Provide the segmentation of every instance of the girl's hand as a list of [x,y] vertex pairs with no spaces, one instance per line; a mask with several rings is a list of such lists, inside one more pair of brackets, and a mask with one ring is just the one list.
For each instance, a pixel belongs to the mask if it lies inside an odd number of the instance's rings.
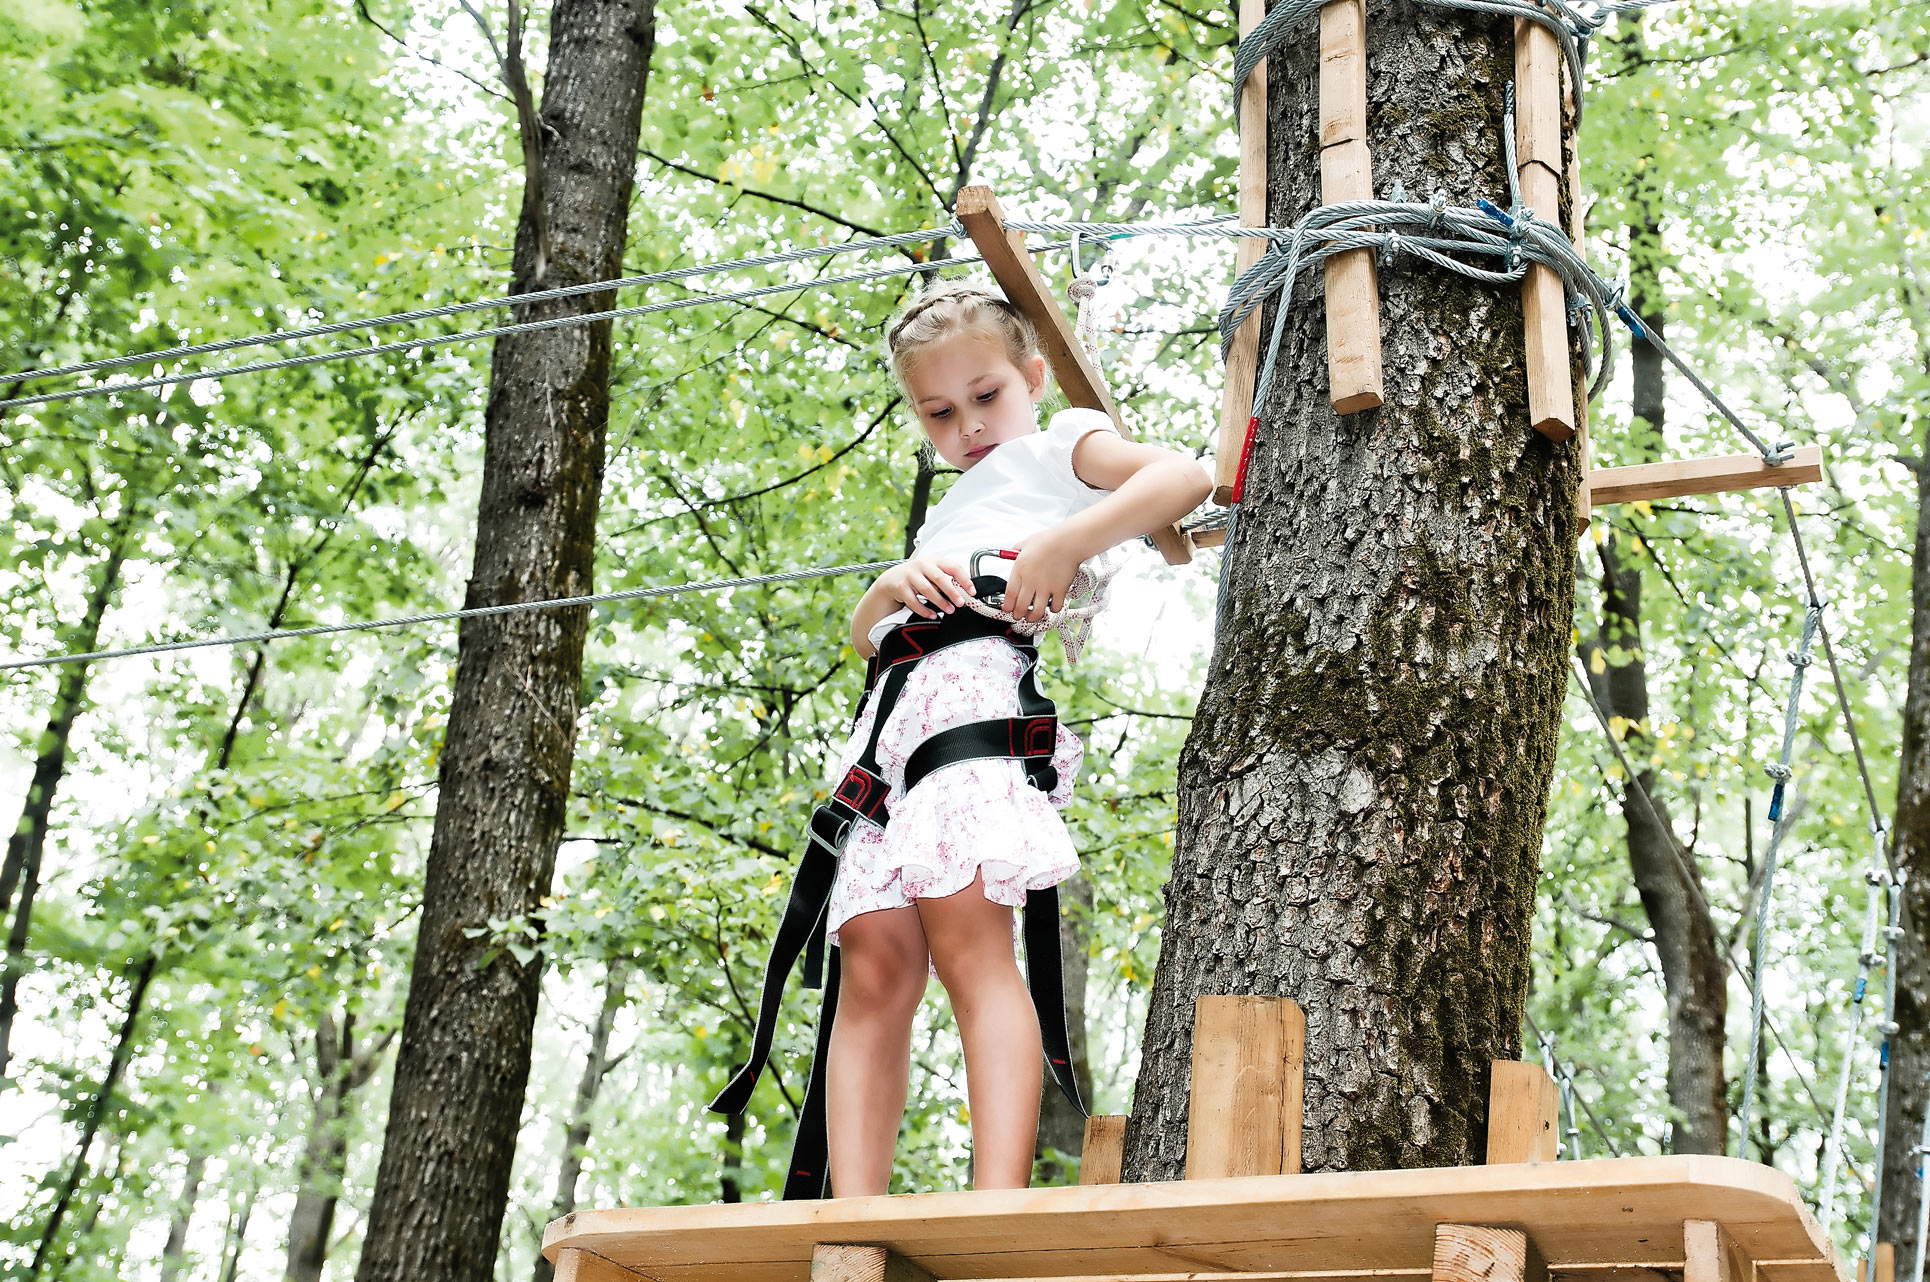
[[1007,577],[1004,605],[1007,614],[1029,622],[1042,622],[1049,611],[1064,608],[1068,591],[1084,558],[1075,540],[1059,531],[1064,527],[1054,527],[1017,544],[1019,553]]
[[928,619],[937,618],[941,612],[949,614],[974,595],[969,571],[955,558],[914,557],[884,572],[875,583],[875,589],[891,600],[910,609],[915,616]]

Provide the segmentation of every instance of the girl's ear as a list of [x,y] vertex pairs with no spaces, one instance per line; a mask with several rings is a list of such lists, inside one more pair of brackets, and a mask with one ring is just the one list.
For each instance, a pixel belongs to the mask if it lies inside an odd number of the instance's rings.
[[1043,398],[1046,387],[1046,362],[1042,354],[1029,358],[1022,367],[1026,380],[1030,397],[1035,403]]

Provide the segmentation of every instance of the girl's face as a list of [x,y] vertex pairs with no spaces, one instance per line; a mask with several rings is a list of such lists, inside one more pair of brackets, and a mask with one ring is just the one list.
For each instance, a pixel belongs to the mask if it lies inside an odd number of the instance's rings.
[[1022,367],[1014,364],[1002,344],[994,337],[967,334],[941,341],[922,351],[904,378],[914,408],[936,451],[949,465],[968,471],[1000,445],[1038,431],[1034,404],[1044,395],[1044,357],[1030,357]]

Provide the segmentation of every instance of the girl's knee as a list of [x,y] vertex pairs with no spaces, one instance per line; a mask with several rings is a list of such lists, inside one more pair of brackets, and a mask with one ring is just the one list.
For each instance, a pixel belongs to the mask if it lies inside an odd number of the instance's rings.
[[895,932],[851,930],[848,925],[841,933],[840,962],[840,1008],[871,1009],[897,1014],[913,1011],[923,996],[927,979],[927,957],[922,934],[914,941]]

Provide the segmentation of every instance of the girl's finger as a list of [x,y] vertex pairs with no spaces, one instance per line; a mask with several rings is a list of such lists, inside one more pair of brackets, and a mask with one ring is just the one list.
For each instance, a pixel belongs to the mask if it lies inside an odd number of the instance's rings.
[[957,561],[940,562],[940,567],[952,580],[956,590],[954,598],[959,604],[963,604],[965,599],[975,594],[970,573]]
[[925,602],[920,600],[921,595],[929,595],[931,588],[921,575],[909,574],[899,600],[919,618],[934,618],[935,614]]

